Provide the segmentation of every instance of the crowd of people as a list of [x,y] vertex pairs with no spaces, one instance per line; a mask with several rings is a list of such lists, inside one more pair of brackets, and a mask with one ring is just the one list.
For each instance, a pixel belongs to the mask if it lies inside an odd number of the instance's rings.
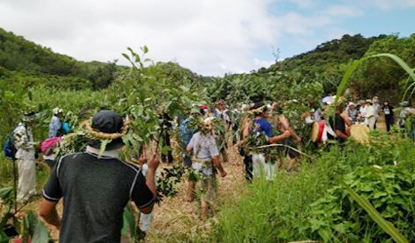
[[[48,136],[40,145],[34,142],[32,128],[36,116],[34,112],[25,113],[22,121],[13,132],[15,146],[17,150],[15,158],[18,170],[17,202],[26,203],[32,195],[36,195],[36,148],[40,146],[44,161],[50,168],[50,177],[42,191],[43,200],[40,205],[39,214],[50,224],[60,230],[60,242],[119,242],[123,220],[122,216],[125,206],[132,200],[141,213],[142,224],[141,231],[147,232],[152,217],[151,214],[157,195],[155,182],[156,172],[160,162],[156,151],[149,159],[142,153],[134,160],[124,161],[119,158],[123,148],[122,137],[127,133],[130,124],[114,111],[103,110],[97,113],[89,120],[83,123],[83,127],[94,138],[89,140],[85,151],[80,151],[57,158],[56,146],[61,140],[63,135],[70,133],[72,129],[69,123],[62,121],[63,110],[55,107],[49,127]],[[272,180],[278,170],[293,171],[302,153],[300,147],[305,138],[298,135],[288,117],[284,115],[283,106],[277,103],[268,104],[258,101],[243,105],[241,109],[233,111],[236,119],[232,120],[224,100],[219,100],[214,107],[200,106],[200,111],[194,112],[188,117],[178,120],[177,126],[173,124],[175,120],[170,118],[168,124],[163,124],[164,129],[170,130],[178,127],[179,134],[178,141],[183,150],[183,164],[189,169],[188,178],[187,201],[193,201],[197,197],[200,201],[202,218],[206,219],[214,206],[217,196],[217,173],[221,177],[228,176],[222,164],[228,162],[227,146],[230,142],[227,135],[233,133],[240,134],[234,143],[243,159],[246,181],[251,182],[254,178],[263,177],[267,180]],[[312,142],[323,142],[331,139],[344,143],[350,136],[349,128],[354,124],[364,124],[372,130],[376,129],[381,113],[385,116],[386,130],[390,131],[395,118],[394,108],[387,101],[381,106],[378,97],[357,102],[347,102],[341,98],[335,103],[335,96],[322,100],[321,106],[311,105],[310,111],[302,115],[303,123],[309,126],[320,124],[319,138]],[[415,114],[408,102],[402,102],[397,124],[403,127],[409,113]],[[63,198],[63,214],[61,218],[56,210],[57,204]],[[170,151],[165,157],[166,162],[173,163],[173,156]],[[168,141],[165,145],[170,146],[170,136],[168,132],[163,135]],[[329,116],[330,107],[334,108],[334,114]],[[105,150],[101,145],[105,141]]]

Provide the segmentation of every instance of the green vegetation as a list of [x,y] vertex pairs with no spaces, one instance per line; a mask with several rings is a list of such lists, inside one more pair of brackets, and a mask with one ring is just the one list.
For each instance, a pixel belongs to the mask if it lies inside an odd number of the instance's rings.
[[[0,140],[2,141],[17,123],[23,111],[34,110],[39,114],[35,132],[36,142],[45,139],[52,108],[59,107],[63,109],[78,135],[85,135],[78,127],[82,121],[101,109],[112,109],[131,120],[131,129],[123,139],[129,150],[143,144],[148,145],[155,141],[158,151],[167,152],[162,140],[166,117],[186,117],[202,104],[210,104],[221,98],[225,98],[233,110],[254,99],[282,103],[283,111],[301,137],[306,137],[309,133],[304,127],[301,114],[320,101],[321,97],[329,92],[343,94],[346,88],[351,86],[350,96],[360,98],[377,94],[395,104],[404,96],[411,98],[415,83],[413,68],[415,64],[414,44],[415,34],[408,38],[400,38],[396,35],[365,38],[360,35],[348,36],[319,45],[315,50],[277,63],[268,69],[264,68],[249,74],[226,75],[220,78],[201,77],[175,63],[154,63],[148,57],[148,47],[142,47],[139,54],[130,48],[122,55],[131,62],[131,68],[117,66],[116,61],[108,63],[84,63],[67,56],[53,53],[50,49],[39,46],[0,28]],[[403,240],[415,241],[414,196],[415,181],[414,144],[399,134],[387,135],[380,133],[372,133],[370,145],[364,146],[351,142],[342,147],[334,146],[325,151],[305,151],[313,154],[312,159],[303,160],[300,171],[291,173],[278,172],[277,178],[271,182],[260,179],[249,185],[238,200],[221,206],[220,213],[212,230],[200,237],[194,232],[191,237],[178,231],[177,241],[210,242],[283,242],[299,240],[317,240],[327,242],[392,242],[391,234]],[[0,156],[0,186],[11,186],[11,164]],[[68,143],[62,152],[77,150],[81,144]],[[173,185],[168,177],[163,185],[163,189],[173,189]],[[42,183],[46,177],[47,171],[43,168],[38,171]],[[171,172],[173,180],[183,173],[179,168]],[[395,54],[403,58],[396,63],[397,57],[383,52]],[[394,225],[403,237],[389,225]]]
[[415,211],[413,206],[415,181],[413,175],[415,171],[413,160],[415,153],[412,142],[407,141],[392,141],[387,135],[373,134],[370,147],[365,147],[359,144],[351,143],[343,148],[333,146],[330,151],[321,153],[311,164],[304,162],[300,170],[296,173],[288,174],[280,171],[274,181],[259,180],[252,184],[237,204],[233,203],[222,207],[219,223],[216,228],[216,242],[284,242],[306,240],[322,240],[326,242],[386,242],[390,238],[348,194],[345,188],[342,184],[342,180],[360,195],[371,202],[384,218],[396,226],[409,241],[414,241],[415,235],[412,230],[415,225],[413,218]]

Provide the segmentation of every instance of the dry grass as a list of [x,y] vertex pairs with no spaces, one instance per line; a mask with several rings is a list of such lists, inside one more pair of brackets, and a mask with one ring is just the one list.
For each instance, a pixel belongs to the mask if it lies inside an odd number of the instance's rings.
[[[237,202],[239,197],[246,187],[246,182],[244,176],[244,168],[241,156],[239,156],[238,152],[233,146],[229,146],[228,154],[229,162],[223,164],[224,167],[228,174],[225,178],[218,178],[218,195],[217,204],[215,208],[216,211],[213,217],[205,221],[201,220],[199,214],[199,206],[198,202],[188,202],[185,200],[186,196],[187,182],[185,179],[178,185],[179,192],[174,198],[164,198],[160,204],[155,206],[153,222],[146,238],[145,242],[182,242],[186,239],[205,239],[211,234],[212,224],[217,221],[217,216],[220,206],[228,202]],[[26,207],[24,211],[29,210],[33,210],[37,212],[40,205],[40,198],[31,201]],[[53,226],[46,224],[51,234],[51,237],[58,242],[59,237],[59,233]],[[62,214],[63,208],[62,200],[57,207],[59,214]],[[176,151],[174,154],[175,161],[179,161],[180,156]],[[170,165],[165,164],[161,164],[159,170]],[[175,148],[177,144],[173,142]]]
[[[173,198],[165,198],[161,204],[154,209],[154,218],[146,242],[179,242],[188,239],[205,239],[210,235],[212,223],[218,220],[215,216],[206,221],[200,220],[199,210],[199,206],[197,202],[186,202],[186,196],[187,182],[185,181],[179,185],[179,193]],[[237,202],[239,197],[246,186],[243,163],[241,158],[234,147],[229,147],[228,153],[229,157],[229,162],[223,164],[228,174],[225,178],[218,178],[219,185],[218,188],[218,199],[215,214],[217,215],[220,206],[227,202]]]

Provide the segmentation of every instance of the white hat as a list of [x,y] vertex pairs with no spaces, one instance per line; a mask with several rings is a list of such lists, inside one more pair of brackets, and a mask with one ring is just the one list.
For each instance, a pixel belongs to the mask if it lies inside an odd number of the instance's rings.
[[63,112],[64,111],[60,108],[57,107],[52,110],[52,111],[54,115],[56,115]]

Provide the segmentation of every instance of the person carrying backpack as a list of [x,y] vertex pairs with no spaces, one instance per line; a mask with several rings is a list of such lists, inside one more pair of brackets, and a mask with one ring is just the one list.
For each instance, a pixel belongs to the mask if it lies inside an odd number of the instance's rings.
[[35,121],[35,112],[29,112],[25,113],[21,123],[20,122],[13,132],[14,142],[14,146],[16,147],[17,151],[15,156],[18,169],[18,176],[17,199],[18,202],[27,202],[32,195],[36,195],[36,173],[35,146],[36,144],[33,139],[32,127]]

